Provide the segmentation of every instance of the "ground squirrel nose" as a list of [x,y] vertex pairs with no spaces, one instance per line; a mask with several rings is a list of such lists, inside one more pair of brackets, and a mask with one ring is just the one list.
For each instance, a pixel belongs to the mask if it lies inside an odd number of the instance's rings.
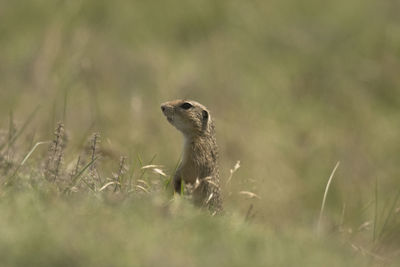
[[162,104],[161,109],[164,113],[165,108],[164,104],[163,106]]

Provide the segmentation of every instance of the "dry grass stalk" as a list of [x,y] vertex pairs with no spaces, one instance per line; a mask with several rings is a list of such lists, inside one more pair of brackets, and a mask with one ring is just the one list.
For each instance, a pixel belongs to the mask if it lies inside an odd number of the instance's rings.
[[99,193],[100,192],[104,190],[109,186],[115,184],[119,184],[116,182],[109,182],[103,186],[99,189]]
[[253,212],[254,205],[252,204],[251,203],[248,209],[246,214],[245,221],[248,222],[252,219],[254,218],[255,214]]
[[319,234],[321,230],[321,226],[323,213],[324,212],[325,204],[329,188],[335,173],[340,163],[341,162],[337,162],[333,170],[332,171],[327,183],[324,194],[323,199],[319,216],[319,218],[317,226],[317,234]]
[[55,130],[54,135],[55,137],[51,144],[49,148],[49,155],[45,165],[45,171],[44,169],[46,179],[50,181],[55,182],[59,176],[62,163],[64,150],[66,145],[65,132],[63,123],[59,122]]
[[237,161],[234,167],[232,168],[234,169],[230,169],[230,175],[226,183],[226,185],[230,183],[234,173],[240,168],[240,161]]
[[146,186],[146,187],[150,187],[150,185],[145,181],[141,179],[139,179],[138,178],[137,183],[140,183]]
[[255,198],[260,199],[261,199],[261,197],[254,193],[249,191],[240,191],[239,194],[244,195],[251,199]]
[[161,168],[164,166],[160,165],[156,165],[152,164],[150,165],[148,165],[141,167],[142,170],[147,169]]
[[[11,142],[17,131],[16,126],[14,122],[13,116],[13,112],[11,111],[10,110],[9,119],[9,127],[8,132],[5,131],[0,134],[0,169],[1,167],[3,174],[7,174],[14,164],[14,151],[12,142]],[[6,149],[2,149],[6,147]]]
[[6,158],[9,163],[12,162],[12,142],[11,142],[13,138],[17,132],[17,130],[16,126],[14,122],[13,116],[13,112],[11,111],[10,110],[9,121],[9,127],[7,141],[7,147]]
[[[100,142],[100,134],[98,133],[94,133],[90,141],[91,160],[92,162],[96,156],[97,152],[98,145]],[[92,164],[90,167],[90,170],[95,170],[96,166],[96,164]]]
[[202,182],[207,182],[209,184],[213,185],[214,187],[218,187],[218,186],[212,179],[212,177],[207,177],[205,178],[204,178]]
[[122,178],[125,173],[126,173],[127,169],[126,165],[125,164],[127,158],[123,156],[120,157],[119,168],[118,173],[114,175],[115,184],[114,191],[115,193],[119,187],[120,191],[121,190]]
[[89,153],[90,151],[90,159],[93,163],[89,168],[89,176],[91,181],[89,183],[91,184],[92,188],[95,188],[96,183],[101,185],[102,183],[100,179],[100,177],[97,171],[97,164],[94,160],[97,156],[99,148],[100,138],[100,134],[96,132],[92,136],[92,137],[89,142],[90,142]]
[[215,194],[211,193],[205,203],[205,206],[208,205],[208,204],[213,197],[213,195]]
[[145,192],[145,193],[149,193],[150,191],[142,186],[138,185],[135,185],[135,187]]
[[33,147],[25,156],[21,162],[14,171],[12,175],[6,180],[4,184],[8,184],[16,175],[20,169],[26,162],[30,157],[39,145],[50,143],[50,141],[46,141],[44,142],[40,142],[36,143]]
[[169,176],[161,169],[157,168],[153,168],[153,172],[156,174],[158,174],[164,177],[165,177]]

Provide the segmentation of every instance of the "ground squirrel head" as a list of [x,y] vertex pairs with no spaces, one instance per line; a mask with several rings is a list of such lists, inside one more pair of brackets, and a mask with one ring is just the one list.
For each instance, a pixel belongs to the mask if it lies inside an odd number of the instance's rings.
[[189,100],[174,100],[172,101],[166,102],[161,105],[161,109],[164,114],[169,122],[176,128],[183,133],[186,137],[194,136],[209,135],[211,128],[211,118],[209,112],[206,107],[197,102]]

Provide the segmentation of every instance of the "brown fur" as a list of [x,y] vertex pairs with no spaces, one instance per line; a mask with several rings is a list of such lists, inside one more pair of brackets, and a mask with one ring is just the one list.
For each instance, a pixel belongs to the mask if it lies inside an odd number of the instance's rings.
[[213,212],[218,212],[222,210],[222,201],[219,182],[218,155],[218,149],[216,141],[214,124],[209,112],[206,107],[194,101],[184,100],[174,100],[162,104],[161,108],[168,121],[184,135],[184,144],[182,160],[174,176],[173,182],[175,191],[179,193],[181,190],[181,184],[182,180],[188,184],[194,185],[193,196],[194,200],[197,205],[206,206]]

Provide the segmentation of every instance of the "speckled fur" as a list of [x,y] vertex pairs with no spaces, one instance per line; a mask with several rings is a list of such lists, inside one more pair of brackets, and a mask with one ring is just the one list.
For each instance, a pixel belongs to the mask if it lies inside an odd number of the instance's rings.
[[[197,102],[188,100],[174,100],[162,104],[161,108],[168,121],[184,135],[184,144],[182,160],[174,176],[173,182],[175,191],[179,193],[181,189],[181,183],[182,179],[186,184],[194,185],[193,198],[196,205],[203,206],[207,206],[212,213],[222,211],[222,200],[219,180],[218,157],[218,149],[216,141],[214,123],[207,108]],[[187,109],[182,108],[183,103],[188,103],[192,106]]]

